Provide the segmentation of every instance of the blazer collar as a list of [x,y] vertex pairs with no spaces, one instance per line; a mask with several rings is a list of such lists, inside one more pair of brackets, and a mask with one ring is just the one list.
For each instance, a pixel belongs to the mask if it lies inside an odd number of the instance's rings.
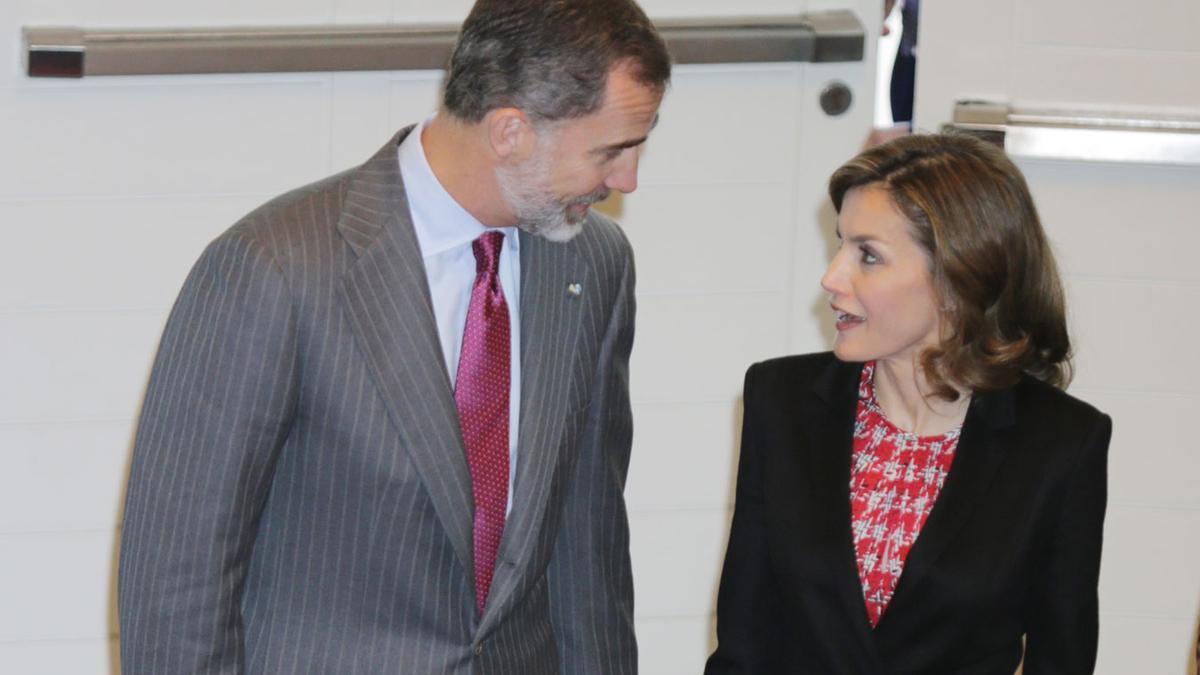
[[808,510],[804,517],[818,519],[818,531],[822,547],[832,552],[827,559],[832,589],[840,600],[845,617],[850,617],[858,647],[854,652],[862,672],[884,672],[883,664],[873,637],[863,598],[852,535],[849,486],[858,386],[863,364],[837,361],[831,354],[829,361],[814,377],[809,403],[798,407],[804,412],[804,433],[808,440],[808,457],[813,503],[802,506]]
[[972,396],[950,471],[929,515],[910,551],[893,597],[876,630],[886,627],[889,613],[904,615],[906,603],[919,602],[920,586],[941,555],[947,550],[980,503],[1003,460],[1007,430],[1016,424],[1014,392],[1010,389],[978,393]]
[[[451,383],[445,369],[425,271],[397,161],[397,146],[414,127],[401,131],[348,179],[346,196],[338,228],[357,257],[344,279],[343,296],[350,322],[399,434],[430,494],[433,504],[461,564],[470,576],[473,565],[472,523],[473,505],[471,485]],[[521,232],[521,390],[518,464],[512,506],[501,542],[495,576],[478,630],[487,631],[516,601],[513,593],[542,532],[568,411],[583,301],[566,292],[572,282],[587,286],[588,269],[578,257],[575,244],[559,244]]]
[[818,404],[801,408],[809,411],[806,426],[811,445],[809,455],[815,490],[826,508],[820,510],[828,536],[836,537],[838,554],[831,562],[831,574],[848,616],[853,616],[866,656],[882,668],[874,638],[888,628],[889,616],[904,615],[904,605],[919,601],[920,584],[975,510],[1002,461],[1004,431],[1016,424],[1015,397],[1012,389],[978,393],[972,396],[951,470],[933,508],[907,558],[893,598],[876,628],[872,631],[865,609],[850,526],[849,479],[861,363],[845,363],[832,359],[816,377],[811,390]]
[[[812,391],[824,404],[832,406],[844,406],[849,402],[853,405],[857,405],[857,390],[863,364],[844,362],[831,358],[814,380]],[[1016,421],[1014,391],[1011,387],[995,391],[978,393],[973,395],[968,414],[968,419],[972,419],[993,429],[1000,429],[1014,425]]]
[[538,544],[554,534],[544,531],[547,512],[558,505],[550,502],[558,465],[567,450],[562,437],[569,414],[583,302],[568,292],[568,285],[576,283],[587,289],[588,268],[577,255],[575,243],[553,243],[541,237],[521,232],[521,397],[518,464],[515,478],[513,503],[500,544],[497,567],[479,631],[485,635],[521,599],[516,593],[530,568],[530,560]]
[[436,512],[461,564],[469,574],[472,569],[472,501],[471,486],[451,385],[442,354],[421,254],[411,223],[408,201],[397,163],[397,145],[414,127],[401,130],[379,152],[348,176],[342,212],[337,227],[356,257],[343,279],[342,296],[349,322],[397,431],[417,471],[427,487]]

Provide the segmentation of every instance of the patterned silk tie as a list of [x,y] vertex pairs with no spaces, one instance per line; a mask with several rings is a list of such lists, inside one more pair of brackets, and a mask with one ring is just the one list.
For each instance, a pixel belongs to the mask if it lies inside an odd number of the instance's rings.
[[510,329],[508,309],[497,274],[504,233],[492,230],[482,235],[471,244],[476,261],[476,275],[469,305],[456,379],[455,397],[472,483],[474,507],[473,539],[475,584],[477,613],[481,615],[489,592],[506,513],[509,472]]

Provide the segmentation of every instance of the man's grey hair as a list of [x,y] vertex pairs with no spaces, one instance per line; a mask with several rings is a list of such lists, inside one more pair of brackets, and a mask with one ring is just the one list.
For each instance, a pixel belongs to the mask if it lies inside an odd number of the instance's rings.
[[478,0],[464,23],[450,61],[444,89],[443,108],[454,117],[473,124],[479,122],[492,110],[504,107],[517,107],[537,122],[557,121],[581,117],[596,111],[603,103],[608,73],[615,66],[628,64],[636,81],[650,88],[665,89],[670,79],[671,62],[663,40],[639,6],[631,0]]

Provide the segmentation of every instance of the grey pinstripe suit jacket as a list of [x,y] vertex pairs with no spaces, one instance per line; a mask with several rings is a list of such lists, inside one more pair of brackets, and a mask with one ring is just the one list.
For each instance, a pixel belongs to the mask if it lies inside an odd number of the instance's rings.
[[[629,244],[613,222],[592,214],[581,235],[564,245],[521,234],[522,399],[514,502],[501,545],[492,591],[481,619],[474,616],[470,480],[422,264],[397,163],[396,147],[406,128],[363,166],[279,197],[247,216],[208,247],[186,282],[164,333],[143,408],[129,481],[120,559],[119,596],[122,664],[125,675],[180,673],[476,673],[524,675],[559,673],[633,673],[636,669],[627,519],[622,495],[631,439],[627,368],[634,327],[633,269]],[[571,282],[583,285],[579,297],[566,292]]]

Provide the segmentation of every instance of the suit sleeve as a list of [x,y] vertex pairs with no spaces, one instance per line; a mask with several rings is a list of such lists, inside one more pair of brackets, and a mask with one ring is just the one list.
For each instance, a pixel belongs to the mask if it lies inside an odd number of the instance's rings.
[[561,672],[603,675],[631,675],[637,672],[637,649],[634,631],[632,573],[629,552],[629,523],[623,493],[630,459],[632,431],[628,368],[633,338],[635,308],[633,263],[627,243],[622,248],[624,263],[617,299],[601,344],[589,420],[580,443],[580,455],[566,498],[559,532],[547,573],[551,618],[557,641]]
[[296,339],[291,302],[281,271],[259,244],[237,233],[227,233],[210,245],[189,275],[168,321],[150,379],[137,434],[127,493],[120,555],[118,594],[122,672],[128,675],[178,673],[231,674],[243,672],[243,632],[239,604],[248,561],[278,451],[286,435],[294,403]]
[[771,641],[777,639],[773,618],[774,592],[768,558],[763,487],[764,477],[758,394],[755,378],[762,366],[754,365],[746,373],[743,398],[743,420],[733,520],[717,598],[717,648],[707,661],[704,675],[759,675],[776,671],[768,660]]
[[1062,498],[1048,551],[1037,566],[1027,620],[1026,651],[1023,672],[1028,675],[1093,673],[1096,658],[1098,627],[1098,607],[1097,592],[1106,501],[1107,455],[1111,432],[1111,418],[1100,414],[1081,446],[1073,473]]

